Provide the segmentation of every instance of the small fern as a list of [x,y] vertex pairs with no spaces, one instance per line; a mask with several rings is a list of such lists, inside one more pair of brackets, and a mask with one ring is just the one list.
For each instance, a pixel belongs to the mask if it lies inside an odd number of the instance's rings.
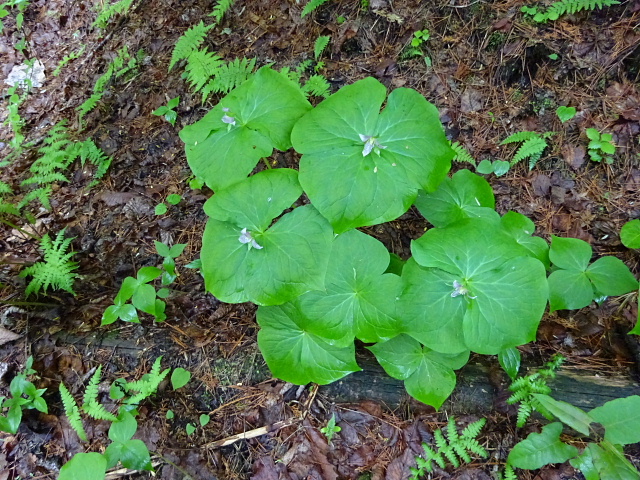
[[214,7],[212,12],[208,16],[214,17],[216,24],[219,24],[222,20],[224,16],[230,9],[233,4],[234,4],[235,0],[219,0]]
[[316,61],[320,58],[322,54],[328,45],[331,38],[330,36],[319,36],[316,40],[314,46],[314,57]]
[[200,23],[189,28],[178,40],[173,50],[169,66],[170,71],[178,61],[186,59],[194,52],[199,50],[209,30],[215,26],[213,25],[206,26],[202,20]]
[[63,58],[59,63],[53,72],[52,75],[58,77],[62,70],[69,62],[78,58],[83,54],[86,48],[86,45],[82,45],[80,49],[69,54],[63,57]]
[[505,467],[502,478],[502,480],[518,480],[518,478],[515,472],[513,467],[509,464],[506,464]]
[[217,56],[212,52],[208,52],[206,48],[191,53],[188,57],[184,77],[194,90],[196,92],[201,91],[210,79],[215,76],[217,72],[224,63],[221,57]]
[[517,423],[517,427],[522,427],[526,422],[534,410],[551,419],[553,416],[535,399],[534,394],[543,394],[547,395],[551,393],[551,389],[546,385],[549,379],[555,378],[557,369],[561,366],[565,359],[562,355],[557,354],[537,372],[518,378],[509,386],[509,390],[513,392],[506,402],[510,404],[520,403],[518,410]]
[[50,197],[52,193],[52,187],[49,185],[40,187],[30,191],[22,198],[18,204],[18,210],[23,208],[33,201],[37,200],[43,205],[46,210],[51,210]]
[[98,402],[99,388],[99,384],[102,371],[102,364],[96,370],[85,390],[83,401],[82,409],[86,414],[95,419],[100,420],[117,421],[117,417],[106,409],[103,405]]
[[587,10],[591,11],[597,9],[609,6],[620,4],[618,0],[560,0],[552,4],[545,10],[540,11],[535,7],[523,6],[521,10],[526,14],[532,15],[534,20],[539,23],[543,23],[550,20],[554,21],[564,14],[573,14],[583,10]]
[[101,11],[96,19],[92,25],[102,29],[107,27],[112,18],[117,15],[126,15],[130,9],[134,1],[135,0],[120,0],[115,3],[107,6]]
[[90,184],[93,185],[105,175],[112,162],[112,158],[108,156],[94,143],[92,139],[88,138],[85,141],[77,144],[78,152],[82,165],[87,161],[96,166],[96,170],[94,174],[95,180]]
[[78,107],[77,106],[76,110],[79,114],[80,119],[81,119],[93,110],[97,105],[102,98],[105,92],[101,91],[102,92],[95,92],[86,100]]
[[469,163],[476,166],[476,162],[474,158],[470,154],[459,142],[454,142],[450,144],[452,149],[455,153],[455,155],[453,158],[454,161],[463,162]]
[[87,441],[87,437],[85,432],[80,414],[80,410],[75,400],[63,383],[61,383],[59,388],[65,413],[68,418],[70,424],[81,440]]
[[508,137],[499,144],[502,145],[513,143],[522,143],[514,156],[510,162],[512,166],[521,161],[529,157],[529,170],[533,169],[535,165],[548,145],[547,144],[546,139],[553,135],[553,132],[546,132],[542,134],[539,134],[535,132],[524,131],[522,132],[518,132]]
[[307,96],[311,96],[322,97],[327,98],[330,94],[330,85],[324,76],[320,75],[312,75],[307,81],[302,88],[303,93]]
[[244,58],[240,59],[236,58],[235,60],[221,63],[215,71],[213,76],[202,89],[203,101],[212,93],[221,93],[226,94],[240,85],[250,78],[255,69],[256,59],[250,59]]
[[447,459],[455,468],[459,467],[461,462],[467,463],[471,462],[471,453],[483,458],[488,457],[488,452],[477,442],[477,437],[487,420],[483,418],[470,424],[459,434],[456,427],[455,418],[451,416],[447,424],[446,435],[446,439],[440,428],[434,432],[434,437],[436,448],[432,448],[426,444],[423,444],[424,458],[419,456],[415,458],[418,468],[411,468],[412,475],[411,479],[416,480],[420,478],[427,472],[432,472],[434,462],[441,468],[445,468]]
[[67,252],[71,243],[74,238],[64,238],[65,228],[57,234],[56,238],[52,241],[48,235],[44,236],[41,241],[41,247],[43,251],[44,262],[39,262],[31,266],[24,269],[20,274],[21,277],[32,276],[33,278],[27,287],[25,294],[27,297],[32,293],[46,292],[49,286],[55,289],[62,289],[75,295],[72,287],[75,279],[78,275],[73,272],[77,267],[77,263],[70,260],[75,252]]
[[305,6],[301,14],[301,18],[303,18],[307,15],[313,12],[318,8],[328,1],[329,0],[310,0]]
[[134,393],[124,402],[129,405],[137,405],[145,399],[154,394],[162,381],[167,375],[170,369],[168,368],[161,372],[161,361],[162,357],[158,357],[154,363],[150,372],[137,381],[131,382],[127,382],[124,388],[129,393]]

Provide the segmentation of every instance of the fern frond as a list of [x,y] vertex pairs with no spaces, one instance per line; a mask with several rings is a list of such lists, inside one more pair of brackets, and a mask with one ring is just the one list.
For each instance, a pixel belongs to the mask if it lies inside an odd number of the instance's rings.
[[517,132],[511,135],[502,141],[499,145],[503,145],[511,143],[522,142],[534,138],[539,137],[539,133],[528,131],[524,131],[520,132]]
[[517,427],[523,427],[533,411],[533,407],[531,406],[529,402],[522,402],[518,408],[517,421]]
[[316,74],[311,76],[307,81],[302,88],[303,93],[307,96],[313,96],[327,98],[330,94],[330,85],[324,76]]
[[0,194],[10,194],[12,193],[12,189],[10,185],[2,181],[0,181]]
[[52,193],[52,189],[51,185],[47,185],[28,192],[18,204],[18,208],[21,209],[28,205],[31,201],[38,200],[43,205],[46,210],[51,210],[50,197]]
[[486,423],[486,418],[482,418],[468,425],[461,433],[461,437],[467,439],[473,439],[477,437]]
[[96,171],[94,174],[95,179],[98,180],[104,176],[108,170],[112,161],[112,158],[106,155],[94,142],[91,138],[87,138],[84,142],[77,144],[78,148],[78,155],[80,158],[82,165],[87,161],[96,166]]
[[75,295],[72,287],[75,279],[78,275],[72,271],[77,268],[77,263],[70,260],[75,252],[67,252],[73,238],[64,238],[65,228],[57,234],[55,240],[51,240],[47,233],[41,240],[41,247],[43,251],[44,262],[39,262],[27,268],[20,272],[20,277],[32,276],[33,278],[27,287],[25,294],[27,297],[32,293],[46,292],[49,286],[55,289],[62,289]]
[[187,59],[187,63],[184,76],[196,93],[199,92],[216,73],[225,62],[220,57],[205,49],[192,52]]
[[594,10],[597,8],[602,8],[606,6],[616,5],[620,3],[619,1],[615,0],[560,0],[562,1],[555,2],[549,7],[545,13],[548,19],[553,20],[558,19],[561,15],[568,14],[573,14],[583,10]]
[[5,214],[7,214],[19,216],[20,212],[17,206],[0,198],[0,215]]
[[331,38],[330,36],[319,36],[316,40],[314,44],[314,57],[317,61],[319,59],[324,51],[328,45]]
[[515,155],[511,161],[511,166],[522,160],[526,158],[535,158],[534,164],[540,157],[542,153],[547,146],[545,139],[539,136],[536,136],[525,141],[519,148]]
[[216,24],[219,24],[222,20],[224,16],[229,10],[233,4],[234,4],[235,0],[219,0],[214,7],[212,12],[208,16],[214,17]]
[[96,370],[92,376],[89,383],[86,388],[83,400],[82,410],[88,415],[93,418],[99,420],[117,421],[117,417],[110,412],[98,401],[99,389],[99,384],[102,371],[102,364]]
[[124,15],[128,12],[132,5],[134,0],[120,0],[115,3],[108,6],[101,11],[96,19],[92,25],[103,29],[107,26],[111,19],[116,15]]
[[213,78],[208,81],[202,91],[203,97],[203,102],[211,93],[221,93],[226,94],[240,85],[250,78],[254,71],[256,62],[256,58],[250,59],[244,58],[240,59],[236,59],[225,63],[221,63],[219,67],[215,70]]
[[189,28],[178,40],[173,50],[169,66],[170,71],[178,61],[188,58],[193,52],[199,50],[209,30],[215,26],[213,25],[205,26],[204,22],[200,20],[200,23]]
[[329,0],[310,0],[305,6],[301,14],[301,18],[303,18],[307,15],[311,13],[328,1]]
[[476,161],[466,149],[458,142],[451,143],[451,147],[455,154],[453,158],[454,161],[463,162],[469,163],[476,166]]
[[80,119],[82,119],[85,115],[89,113],[97,106],[98,102],[103,98],[104,92],[103,91],[99,92],[95,92],[82,104],[75,110],[79,112]]
[[505,467],[503,474],[503,480],[518,480],[513,467],[509,464],[506,464]]
[[87,437],[82,422],[78,405],[73,397],[63,383],[60,383],[59,391],[60,391],[62,401],[65,412],[71,426],[78,435],[81,440],[87,441]]
[[161,372],[161,361],[162,357],[158,357],[154,363],[150,372],[137,381],[127,383],[124,387],[127,392],[138,392],[127,399],[125,403],[132,405],[137,405],[141,402],[155,393],[158,387],[167,375],[170,370],[170,367]]

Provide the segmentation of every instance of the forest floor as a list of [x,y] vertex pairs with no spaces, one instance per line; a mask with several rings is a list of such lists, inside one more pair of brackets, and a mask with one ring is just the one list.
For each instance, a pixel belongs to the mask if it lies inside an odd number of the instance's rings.
[[[49,211],[31,202],[32,224],[23,217],[7,216],[16,228],[0,223],[0,328],[20,336],[0,346],[3,391],[31,354],[39,388],[47,388],[48,414],[27,410],[18,434],[5,434],[0,451],[0,480],[18,478],[56,479],[60,467],[77,452],[105,450],[107,422],[86,421],[89,442],[81,442],[69,426],[57,390],[62,381],[78,399],[95,368],[102,364],[105,389],[116,378],[138,379],[161,354],[164,367],[183,367],[193,374],[190,383],[176,391],[165,381],[157,395],[140,407],[138,434],[151,450],[158,479],[404,479],[433,430],[446,424],[447,409],[438,412],[405,398],[395,404],[380,397],[338,403],[330,390],[313,386],[300,387],[272,379],[257,347],[254,305],[225,305],[206,292],[199,274],[183,266],[198,257],[206,217],[201,208],[211,191],[192,189],[179,129],[200,119],[220,98],[213,96],[204,104],[181,77],[182,68],[168,69],[173,46],[186,29],[202,21],[211,24],[212,1],[136,0],[127,15],[115,16],[103,30],[93,26],[97,4],[80,0],[32,0],[24,12],[24,25],[17,29],[14,7],[2,21],[0,82],[28,58],[44,64],[44,85],[32,89],[19,107],[26,147],[16,156],[10,142],[15,135],[7,121],[0,128],[0,159],[13,155],[9,164],[0,168],[0,179],[11,185],[18,199],[28,190],[20,187],[50,127],[65,119],[71,139],[91,138],[113,161],[107,174],[94,186],[91,165],[74,164],[67,181],[55,184]],[[257,66],[296,67],[308,59],[313,70],[315,39],[324,34],[332,37],[319,72],[327,78],[333,91],[371,75],[390,88],[415,88],[437,107],[448,138],[463,145],[476,160],[512,159],[515,149],[499,143],[515,131],[555,132],[538,164],[531,170],[522,162],[501,177],[487,176],[495,192],[499,213],[514,209],[534,220],[540,237],[569,236],[589,241],[596,256],[615,255],[640,275],[640,254],[621,245],[618,232],[626,221],[640,217],[640,0],[561,17],[558,21],[537,24],[520,12],[522,1],[330,0],[310,15],[300,18],[304,3],[291,0],[238,0],[206,38],[205,45],[225,59],[257,58]],[[638,339],[627,335],[638,315],[634,294],[572,312],[546,314],[535,342],[520,349],[529,365],[540,366],[556,352],[568,357],[564,369],[638,379]],[[188,244],[177,264],[180,275],[167,302],[167,318],[162,324],[143,314],[141,324],[119,322],[101,328],[102,313],[112,303],[124,278],[147,266],[160,265],[153,241]],[[79,266],[73,295],[60,290],[26,298],[21,270],[41,258],[36,237],[65,229]],[[508,449],[538,427],[516,429],[513,412],[504,405],[505,376],[490,383],[499,395],[481,439],[492,455],[457,469],[439,470],[433,478],[488,479],[503,465]],[[420,236],[428,225],[413,208],[396,222],[364,229],[401,257],[408,257],[410,241]],[[134,70],[110,82],[100,103],[80,122],[76,108],[90,96],[95,82],[123,46],[138,60]],[[612,133],[617,149],[611,164],[590,161],[586,128]],[[556,479],[583,478],[566,463],[522,474],[521,478]],[[151,112],[179,95],[176,126]],[[341,431],[329,442],[320,431],[334,414]],[[578,115],[563,125],[555,113],[558,106],[575,106]],[[415,32],[427,30],[430,36],[412,56],[408,51]],[[154,209],[172,193],[182,197],[161,216]],[[8,85],[3,84],[0,123],[9,117]],[[83,53],[63,67],[58,77],[52,74],[63,57],[84,48]],[[117,471],[107,478],[151,478],[151,474]],[[298,160],[275,151],[270,163],[284,165]],[[465,423],[479,417],[479,411],[467,411],[458,418]],[[200,415],[210,415],[210,423],[200,427]],[[639,460],[638,450],[629,449],[634,462]],[[250,431],[253,439],[232,437]],[[197,427],[190,436],[186,432],[187,423]]]

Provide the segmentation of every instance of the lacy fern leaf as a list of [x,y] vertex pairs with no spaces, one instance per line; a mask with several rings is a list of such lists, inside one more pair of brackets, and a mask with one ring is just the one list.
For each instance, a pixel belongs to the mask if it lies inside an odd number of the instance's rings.
[[328,82],[324,76],[320,75],[312,75],[307,81],[302,88],[303,93],[307,96],[311,96],[322,97],[327,98],[330,93],[330,86]]
[[477,442],[477,437],[487,420],[483,418],[470,424],[460,433],[458,433],[454,417],[450,417],[446,429],[446,439],[440,428],[434,432],[435,449],[423,443],[424,457],[416,457],[416,462],[419,468],[411,468],[412,479],[416,480],[423,476],[425,472],[432,472],[434,462],[441,468],[445,468],[447,459],[455,468],[459,467],[461,462],[468,463],[471,461],[471,453],[483,458],[488,457],[488,452]]
[[94,174],[96,181],[102,178],[106,173],[112,161],[112,158],[108,156],[96,145],[92,139],[88,138],[83,142],[77,144],[78,152],[82,165],[87,161],[96,166],[96,170]]
[[208,32],[214,25],[206,26],[202,20],[200,23],[189,28],[178,40],[173,50],[169,66],[170,71],[176,63],[183,59],[187,59],[192,53],[199,50]]
[[60,383],[59,391],[60,391],[62,401],[65,412],[71,426],[78,435],[81,440],[87,441],[86,433],[83,426],[79,408],[75,400],[63,383]]
[[[600,8],[620,4],[620,2],[616,0],[560,0],[550,5],[546,10],[540,11],[532,10],[530,13],[534,15],[534,19],[536,22],[543,23],[549,21],[549,20],[554,21],[564,14],[573,14],[583,10],[587,10],[591,11]],[[523,11],[528,12],[528,7],[523,7]]]
[[169,368],[168,368],[161,372],[161,361],[162,357],[158,357],[154,363],[150,372],[144,376],[139,380],[132,382],[127,382],[124,388],[129,393],[134,393],[124,402],[130,405],[137,405],[141,402],[155,393],[162,380],[166,377],[170,370]]
[[100,420],[117,421],[117,417],[108,411],[106,409],[98,400],[99,390],[99,384],[102,371],[102,364],[96,370],[85,390],[83,401],[82,409],[86,414],[95,419]]
[[106,7],[100,12],[93,25],[103,29],[107,26],[112,18],[116,15],[125,15],[129,10],[133,4],[134,0],[120,0]]
[[54,289],[62,289],[75,295],[72,287],[75,279],[78,275],[73,272],[77,267],[77,263],[72,261],[71,259],[75,252],[67,252],[73,238],[64,238],[65,228],[57,234],[56,238],[52,241],[48,235],[44,236],[41,241],[41,247],[43,251],[44,260],[24,269],[20,274],[21,277],[31,276],[33,277],[26,290],[25,295],[29,296],[32,292],[37,294],[41,291],[45,292],[50,286]]
[[224,63],[221,58],[213,53],[203,49],[191,53],[187,59],[187,63],[184,76],[196,93],[202,90],[210,79],[215,76],[217,72]]
[[250,59],[244,58],[240,59],[236,59],[225,63],[221,63],[214,73],[214,77],[210,79],[202,90],[203,100],[213,93],[221,93],[226,94],[240,85],[250,78],[255,69],[256,59]]
[[216,24],[219,24],[222,20],[224,16],[230,9],[233,4],[234,4],[235,0],[219,0],[214,7],[212,12],[208,16],[214,17]]
[[458,142],[451,143],[451,147],[455,153],[455,155],[453,159],[454,161],[463,162],[469,163],[476,166],[475,160],[467,150]]
[[553,135],[552,131],[541,134],[535,132],[523,131],[511,135],[502,141],[499,145],[504,145],[512,143],[522,143],[514,156],[510,162],[511,166],[521,161],[529,157],[529,170],[533,169],[535,165],[548,145],[547,144],[546,139]]
[[331,38],[330,36],[319,36],[316,40],[314,46],[314,57],[317,61],[319,59],[324,51],[328,45]]
[[318,8],[328,1],[329,0],[310,0],[305,6],[302,11],[301,16],[303,18],[307,15],[313,12]]

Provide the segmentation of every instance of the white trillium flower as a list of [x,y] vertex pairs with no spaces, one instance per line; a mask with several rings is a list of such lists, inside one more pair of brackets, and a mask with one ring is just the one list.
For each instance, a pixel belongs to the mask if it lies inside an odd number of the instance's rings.
[[222,122],[231,126],[235,126],[236,125],[236,121],[234,117],[227,115],[227,112],[229,112],[229,108],[223,106],[222,111],[225,112],[221,120]]
[[360,140],[365,142],[362,153],[363,157],[369,155],[373,151],[379,155],[381,149],[385,149],[388,147],[381,145],[378,141],[378,139],[372,136],[367,135],[359,134]]
[[259,245],[253,237],[251,233],[245,228],[241,229],[241,234],[238,240],[239,240],[240,243],[249,245],[249,249],[254,248],[258,249],[262,249],[264,247]]
[[451,297],[455,298],[461,295],[464,295],[471,299],[475,299],[478,297],[476,296],[471,296],[470,297],[468,288],[456,280],[454,280],[452,285],[454,289],[455,290],[451,293]]

